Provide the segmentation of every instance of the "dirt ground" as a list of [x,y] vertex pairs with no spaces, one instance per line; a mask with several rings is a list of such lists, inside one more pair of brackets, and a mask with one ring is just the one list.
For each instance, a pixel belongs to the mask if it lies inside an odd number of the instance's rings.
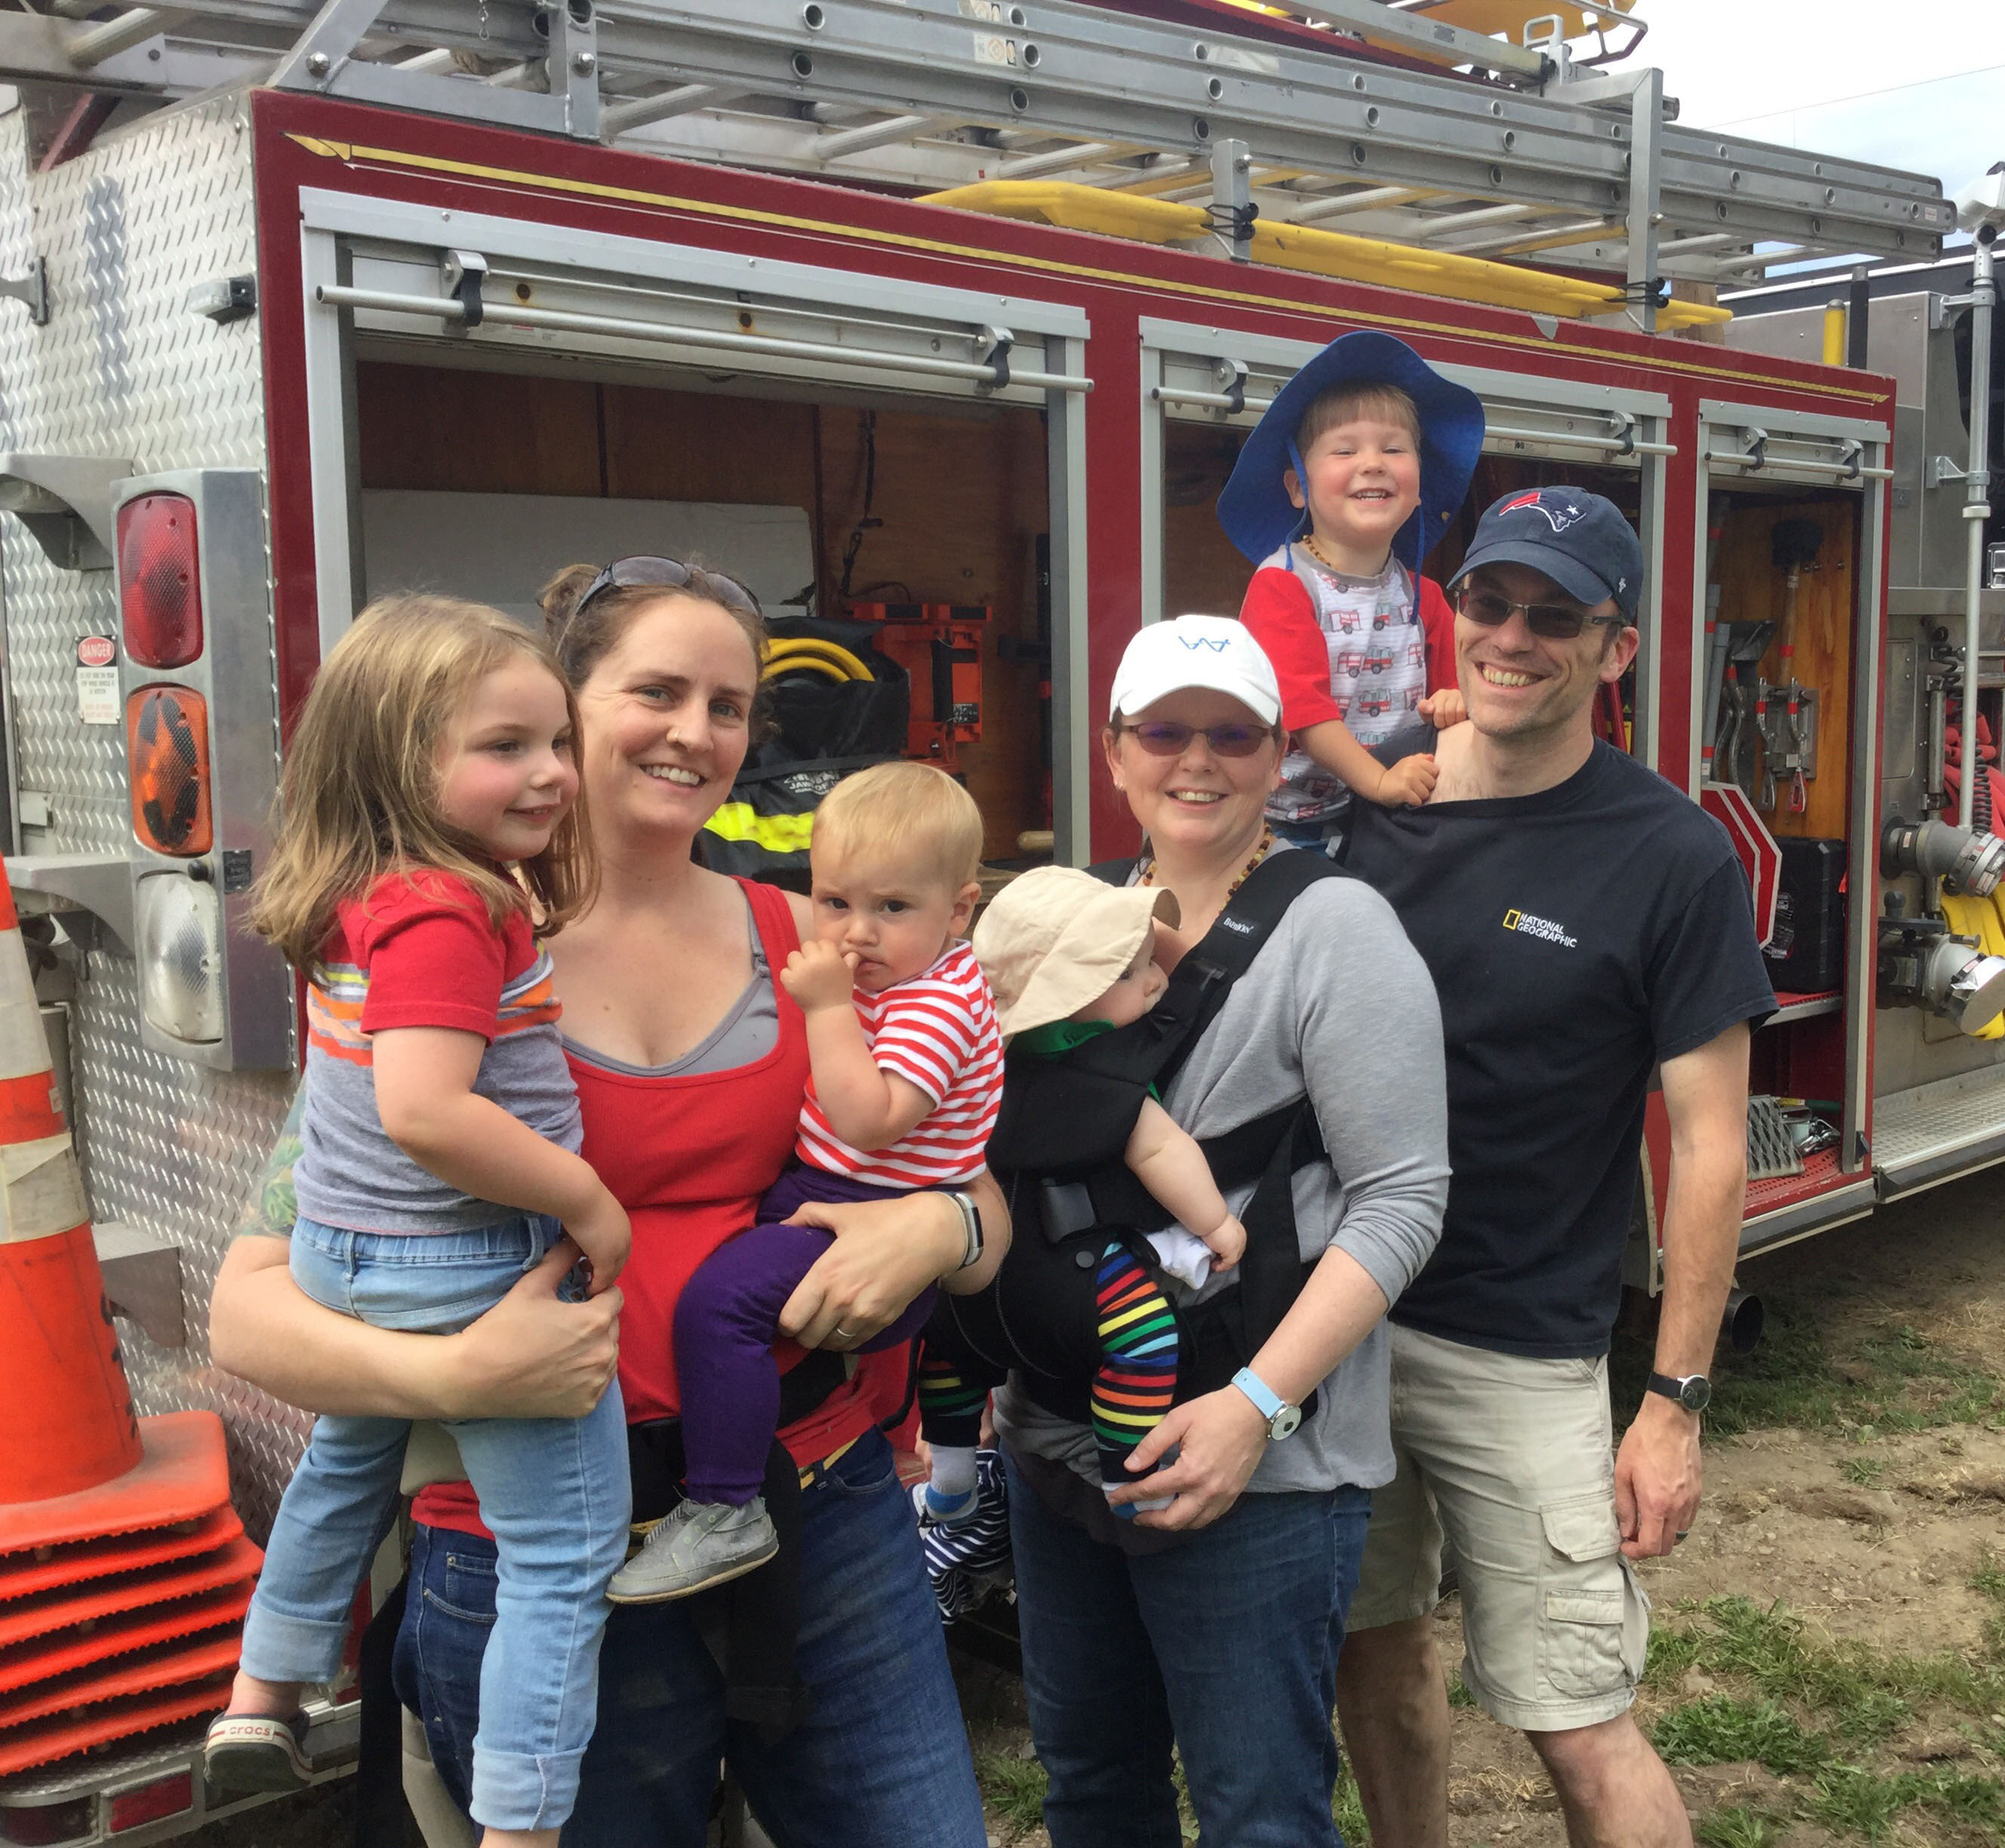
[[[1656,1614],[1650,1667],[1636,1711],[1668,1758],[1709,1848],[1814,1848],[1866,1840],[1937,1848],[2005,1843],[2005,1170],[1992,1170],[1746,1265],[1740,1280],[1768,1305],[1770,1333],[1753,1356],[1719,1363],[1719,1397],[1708,1427],[1706,1502],[1691,1541],[1643,1571]],[[1537,1761],[1524,1742],[1470,1706],[1454,1680],[1451,1848],[1564,1848],[1564,1832]],[[1005,1848],[1048,1848],[1036,1818],[1041,1787],[1013,1682],[974,1671],[964,1685],[995,1843]],[[343,1790],[253,1813],[191,1838],[196,1848],[334,1848],[352,1839]],[[1631,1337],[1615,1354],[1618,1418],[1639,1386],[1648,1349]],[[1451,1599],[1437,1620],[1444,1664],[1459,1661],[1458,1609]],[[1348,1790],[1338,1809],[1353,1844],[1367,1840]]]

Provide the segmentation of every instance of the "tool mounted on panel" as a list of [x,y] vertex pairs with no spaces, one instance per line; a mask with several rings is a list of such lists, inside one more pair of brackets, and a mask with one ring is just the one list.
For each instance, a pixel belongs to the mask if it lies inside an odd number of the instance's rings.
[[1775,769],[1788,778],[1787,806],[1789,812],[1802,813],[1807,808],[1808,736],[1803,715],[1805,691],[1794,674],[1796,620],[1802,572],[1817,568],[1824,532],[1819,523],[1806,518],[1779,521],[1771,532],[1771,557],[1775,567],[1785,572],[1785,599],[1778,646],[1781,681],[1770,690],[1781,695],[1784,708],[1771,729],[1764,731],[1764,759],[1772,770],[1764,770],[1761,806],[1773,808],[1776,801]]

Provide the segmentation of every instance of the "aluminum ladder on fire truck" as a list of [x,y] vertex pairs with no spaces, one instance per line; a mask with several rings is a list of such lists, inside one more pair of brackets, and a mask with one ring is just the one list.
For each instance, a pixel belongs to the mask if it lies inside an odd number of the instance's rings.
[[[1549,259],[1624,278],[1627,312],[1648,329],[1666,279],[1745,280],[1772,263],[1819,254],[1933,257],[1953,216],[1933,179],[1681,127],[1656,69],[1607,70],[1609,29],[1636,30],[1628,0],[1573,0],[1527,26],[1503,0],[1319,0],[1306,4],[1188,0],[1143,12],[1063,0],[177,0],[118,9],[118,0],[54,0],[47,13],[0,12],[0,79],[125,97],[169,100],[233,83],[257,83],[711,162],[926,191],[1032,177],[1209,204],[1218,248],[1245,258],[1254,213],[1270,225],[1332,226],[1450,255]],[[1529,45],[1470,29],[1507,16],[1540,37]]]

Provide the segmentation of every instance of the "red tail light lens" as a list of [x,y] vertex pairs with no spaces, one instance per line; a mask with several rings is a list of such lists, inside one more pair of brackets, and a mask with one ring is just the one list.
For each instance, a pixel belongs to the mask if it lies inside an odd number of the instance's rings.
[[192,501],[180,494],[154,492],[127,502],[118,511],[116,533],[125,644],[129,657],[144,666],[157,668],[180,667],[195,660],[202,652],[203,640],[195,511]]
[[193,1808],[192,1772],[184,1770],[153,1783],[114,1795],[110,1803],[109,1829],[114,1835]]
[[209,792],[209,757],[205,703],[200,695],[181,685],[157,684],[140,688],[128,697],[126,713],[132,809],[134,831],[142,844],[161,854],[191,856],[209,852],[212,841]]

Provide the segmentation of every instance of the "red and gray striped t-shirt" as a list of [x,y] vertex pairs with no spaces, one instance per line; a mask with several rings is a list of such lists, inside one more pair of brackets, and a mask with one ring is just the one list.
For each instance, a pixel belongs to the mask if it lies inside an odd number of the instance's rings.
[[811,1084],[799,1119],[796,1156],[809,1166],[887,1187],[919,1189],[953,1185],[974,1179],[984,1168],[985,1146],[999,1113],[1003,1077],[1003,1049],[989,986],[967,943],[957,941],[924,973],[874,996],[855,990],[852,999],[879,1069],[911,1083],[935,1102],[934,1109],[899,1142],[875,1151],[858,1151],[838,1137],[820,1112]]

